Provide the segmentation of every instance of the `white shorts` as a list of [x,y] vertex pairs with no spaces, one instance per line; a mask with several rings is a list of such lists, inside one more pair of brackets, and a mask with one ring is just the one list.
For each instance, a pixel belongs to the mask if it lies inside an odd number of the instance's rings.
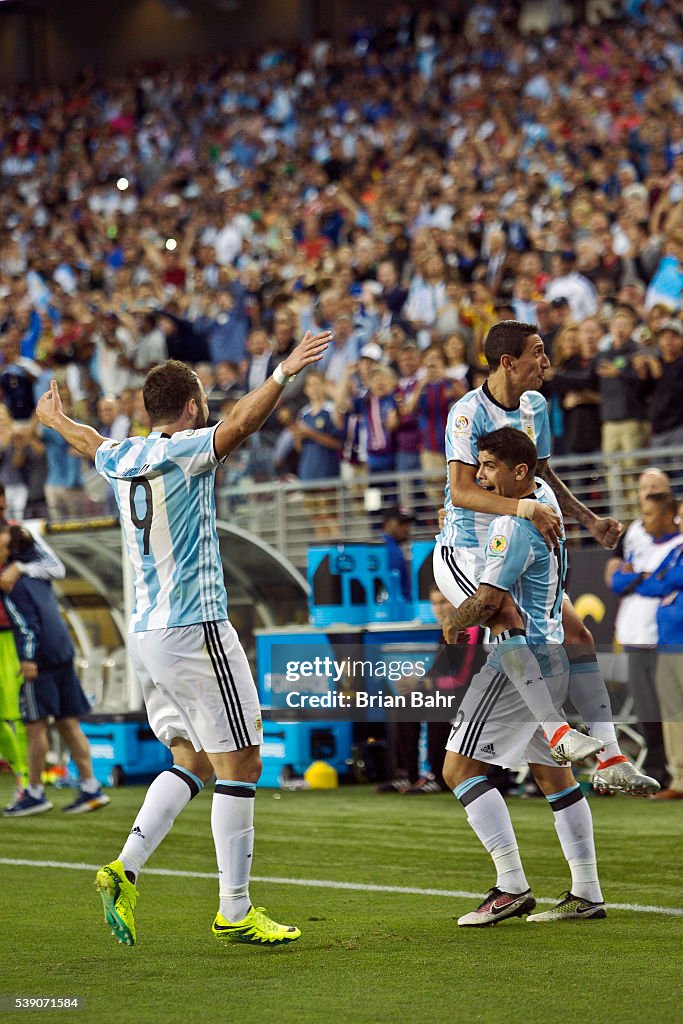
[[[505,675],[487,662],[473,679],[463,699],[445,749],[473,759],[507,768],[517,769],[528,762],[557,767],[551,756],[548,742],[541,727],[531,718],[531,713],[514,686]],[[558,711],[567,699],[569,680],[568,670],[557,675],[544,678]]]
[[437,538],[433,556],[433,570],[435,582],[440,591],[454,607],[458,607],[476,592],[485,563],[485,557],[481,548],[467,547],[444,547]]
[[261,714],[257,691],[247,659],[233,626],[228,620],[160,629],[130,634],[128,638],[129,653],[141,685],[150,725],[158,739],[168,747],[176,736],[190,741],[196,750],[217,753],[239,750],[262,742]]

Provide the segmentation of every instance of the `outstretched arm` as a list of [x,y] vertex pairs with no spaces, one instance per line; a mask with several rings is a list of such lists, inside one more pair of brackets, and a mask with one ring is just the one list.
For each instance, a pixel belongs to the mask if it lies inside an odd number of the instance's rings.
[[216,455],[220,461],[249,436],[258,430],[275,408],[281,396],[289,376],[296,374],[307,366],[320,360],[332,339],[332,334],[328,331],[312,336],[308,330],[302,341],[280,365],[279,369],[284,376],[283,384],[277,382],[273,374],[257,389],[249,393],[237,402],[230,414],[229,418],[221,422],[216,429],[214,436],[214,446]]
[[58,433],[75,449],[81,454],[93,460],[99,447],[106,439],[93,428],[88,425],[79,423],[69,418],[63,410],[57,382],[53,379],[50,384],[50,390],[42,395],[36,408],[36,413],[39,420],[44,426],[54,429]]
[[530,500],[508,498],[488,491],[476,483],[477,467],[452,460],[448,465],[451,499],[454,506],[491,515],[510,515],[528,518],[543,537],[549,549],[553,550],[563,533],[562,523],[555,510],[551,505]]
[[623,525],[618,521],[610,517],[598,517],[586,507],[556,475],[550,467],[548,460],[541,460],[538,464],[537,472],[553,490],[563,515],[575,519],[588,530],[591,535],[605,548],[610,549],[615,547],[624,529]]

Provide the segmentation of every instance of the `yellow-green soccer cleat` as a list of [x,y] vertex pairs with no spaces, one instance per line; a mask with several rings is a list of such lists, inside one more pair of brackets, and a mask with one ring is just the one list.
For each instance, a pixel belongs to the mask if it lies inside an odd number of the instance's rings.
[[212,931],[217,940],[235,943],[243,943],[254,944],[267,947],[273,947],[294,942],[302,935],[298,927],[278,924],[267,916],[264,908],[256,908],[252,907],[247,915],[242,921],[231,924],[218,912],[212,926]]
[[96,874],[96,885],[102,899],[105,921],[110,928],[112,933],[120,943],[130,946],[135,945],[136,937],[134,910],[138,893],[135,885],[127,879],[121,861],[117,860],[101,868]]
[[596,903],[574,895],[567,890],[560,898],[557,904],[547,911],[529,915],[526,920],[531,923],[549,923],[572,920],[590,920],[603,919],[608,916],[603,902]]

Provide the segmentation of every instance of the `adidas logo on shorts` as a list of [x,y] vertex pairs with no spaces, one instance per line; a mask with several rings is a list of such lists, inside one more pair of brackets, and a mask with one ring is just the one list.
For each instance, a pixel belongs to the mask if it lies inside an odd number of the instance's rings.
[[480,752],[485,755],[494,756],[495,752],[494,745],[491,743],[481,746],[480,748]]

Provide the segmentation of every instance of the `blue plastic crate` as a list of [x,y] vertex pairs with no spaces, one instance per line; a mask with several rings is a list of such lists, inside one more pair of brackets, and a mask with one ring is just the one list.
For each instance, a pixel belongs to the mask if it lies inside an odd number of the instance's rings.
[[413,541],[411,547],[411,590],[413,617],[417,618],[426,623],[436,622],[429,599],[429,591],[434,584],[433,567],[433,555],[435,543],[432,539],[428,541]]
[[[173,763],[171,752],[155,736],[144,714],[123,714],[108,716],[91,716],[80,722],[90,745],[94,775],[103,785],[120,785],[128,781],[138,783],[151,779]],[[72,759],[69,765],[69,774],[77,777],[77,769]]]
[[302,775],[313,761],[322,760],[332,765],[341,777],[350,770],[348,762],[351,756],[352,722],[289,722],[263,721],[263,744],[261,750],[263,769],[259,785],[267,787],[278,787],[282,769],[289,766],[295,775]]
[[313,546],[308,550],[307,575],[311,590],[310,611],[313,624],[323,626],[344,623],[354,625],[377,621],[396,621],[412,617],[412,606],[402,598],[400,587],[400,573],[389,568],[388,552],[384,543],[346,543],[337,545]]

